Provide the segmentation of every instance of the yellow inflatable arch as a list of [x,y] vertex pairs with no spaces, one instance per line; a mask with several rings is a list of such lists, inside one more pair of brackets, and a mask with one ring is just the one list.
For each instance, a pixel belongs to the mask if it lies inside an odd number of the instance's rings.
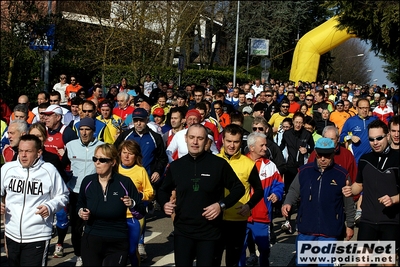
[[297,86],[299,80],[306,82],[311,82],[316,81],[319,66],[320,56],[325,53],[341,44],[347,40],[357,36],[346,33],[346,30],[339,30],[335,27],[338,25],[337,17],[333,17],[324,23],[305,34],[298,42],[295,49],[290,74],[290,80],[295,82]]

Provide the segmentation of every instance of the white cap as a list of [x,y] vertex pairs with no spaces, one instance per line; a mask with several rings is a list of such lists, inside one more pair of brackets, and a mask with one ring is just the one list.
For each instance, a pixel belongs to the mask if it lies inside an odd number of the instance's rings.
[[246,95],[246,99],[253,99],[253,95],[251,93],[247,93]]
[[243,108],[242,112],[245,113],[245,112],[249,114],[251,114],[253,110],[252,109],[250,106],[247,106]]
[[50,115],[54,113],[59,115],[63,115],[63,112],[60,106],[58,105],[50,105],[45,111],[41,112],[41,114]]

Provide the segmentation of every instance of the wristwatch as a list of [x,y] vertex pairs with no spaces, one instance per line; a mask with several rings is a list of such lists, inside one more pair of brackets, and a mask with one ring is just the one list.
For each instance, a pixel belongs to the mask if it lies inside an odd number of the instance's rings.
[[225,203],[221,202],[219,202],[220,207],[222,211],[226,210],[226,206]]

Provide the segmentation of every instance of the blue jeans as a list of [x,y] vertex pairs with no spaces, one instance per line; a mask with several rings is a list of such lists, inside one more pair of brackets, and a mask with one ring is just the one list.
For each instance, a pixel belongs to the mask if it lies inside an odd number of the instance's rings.
[[270,232],[269,223],[265,223],[253,222],[252,223],[248,222],[247,225],[246,235],[241,255],[240,261],[238,266],[246,266],[246,257],[247,241],[249,234],[251,234],[255,244],[257,244],[258,250],[260,254],[259,257],[259,266],[269,266],[270,244],[270,240],[269,236]]
[[[303,234],[299,233],[296,239],[296,253],[298,253],[299,252],[298,241],[337,241],[337,238],[329,237],[318,236],[308,235]],[[296,266],[308,266],[308,264],[299,264],[297,261],[297,254],[296,257]],[[318,266],[335,266],[332,264],[318,264]]]

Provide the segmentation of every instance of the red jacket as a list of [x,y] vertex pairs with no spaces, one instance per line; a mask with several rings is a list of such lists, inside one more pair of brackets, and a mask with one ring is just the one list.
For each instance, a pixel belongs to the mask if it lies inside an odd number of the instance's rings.
[[394,112],[393,111],[390,107],[386,106],[382,108],[383,107],[377,106],[373,111],[373,116],[375,116],[377,117],[387,125],[388,125],[388,120],[389,122],[390,118],[394,116]]
[[[248,222],[253,222],[270,223],[272,216],[272,202],[267,199],[273,192],[278,198],[278,200],[282,200],[284,189],[284,184],[281,176],[276,166],[273,162],[265,158],[261,158],[255,161],[255,165],[256,165],[264,192],[264,198],[256,204],[251,211],[251,214],[248,219]],[[252,196],[254,192],[252,188],[250,191],[250,196]],[[249,154],[246,156],[250,158]]]

